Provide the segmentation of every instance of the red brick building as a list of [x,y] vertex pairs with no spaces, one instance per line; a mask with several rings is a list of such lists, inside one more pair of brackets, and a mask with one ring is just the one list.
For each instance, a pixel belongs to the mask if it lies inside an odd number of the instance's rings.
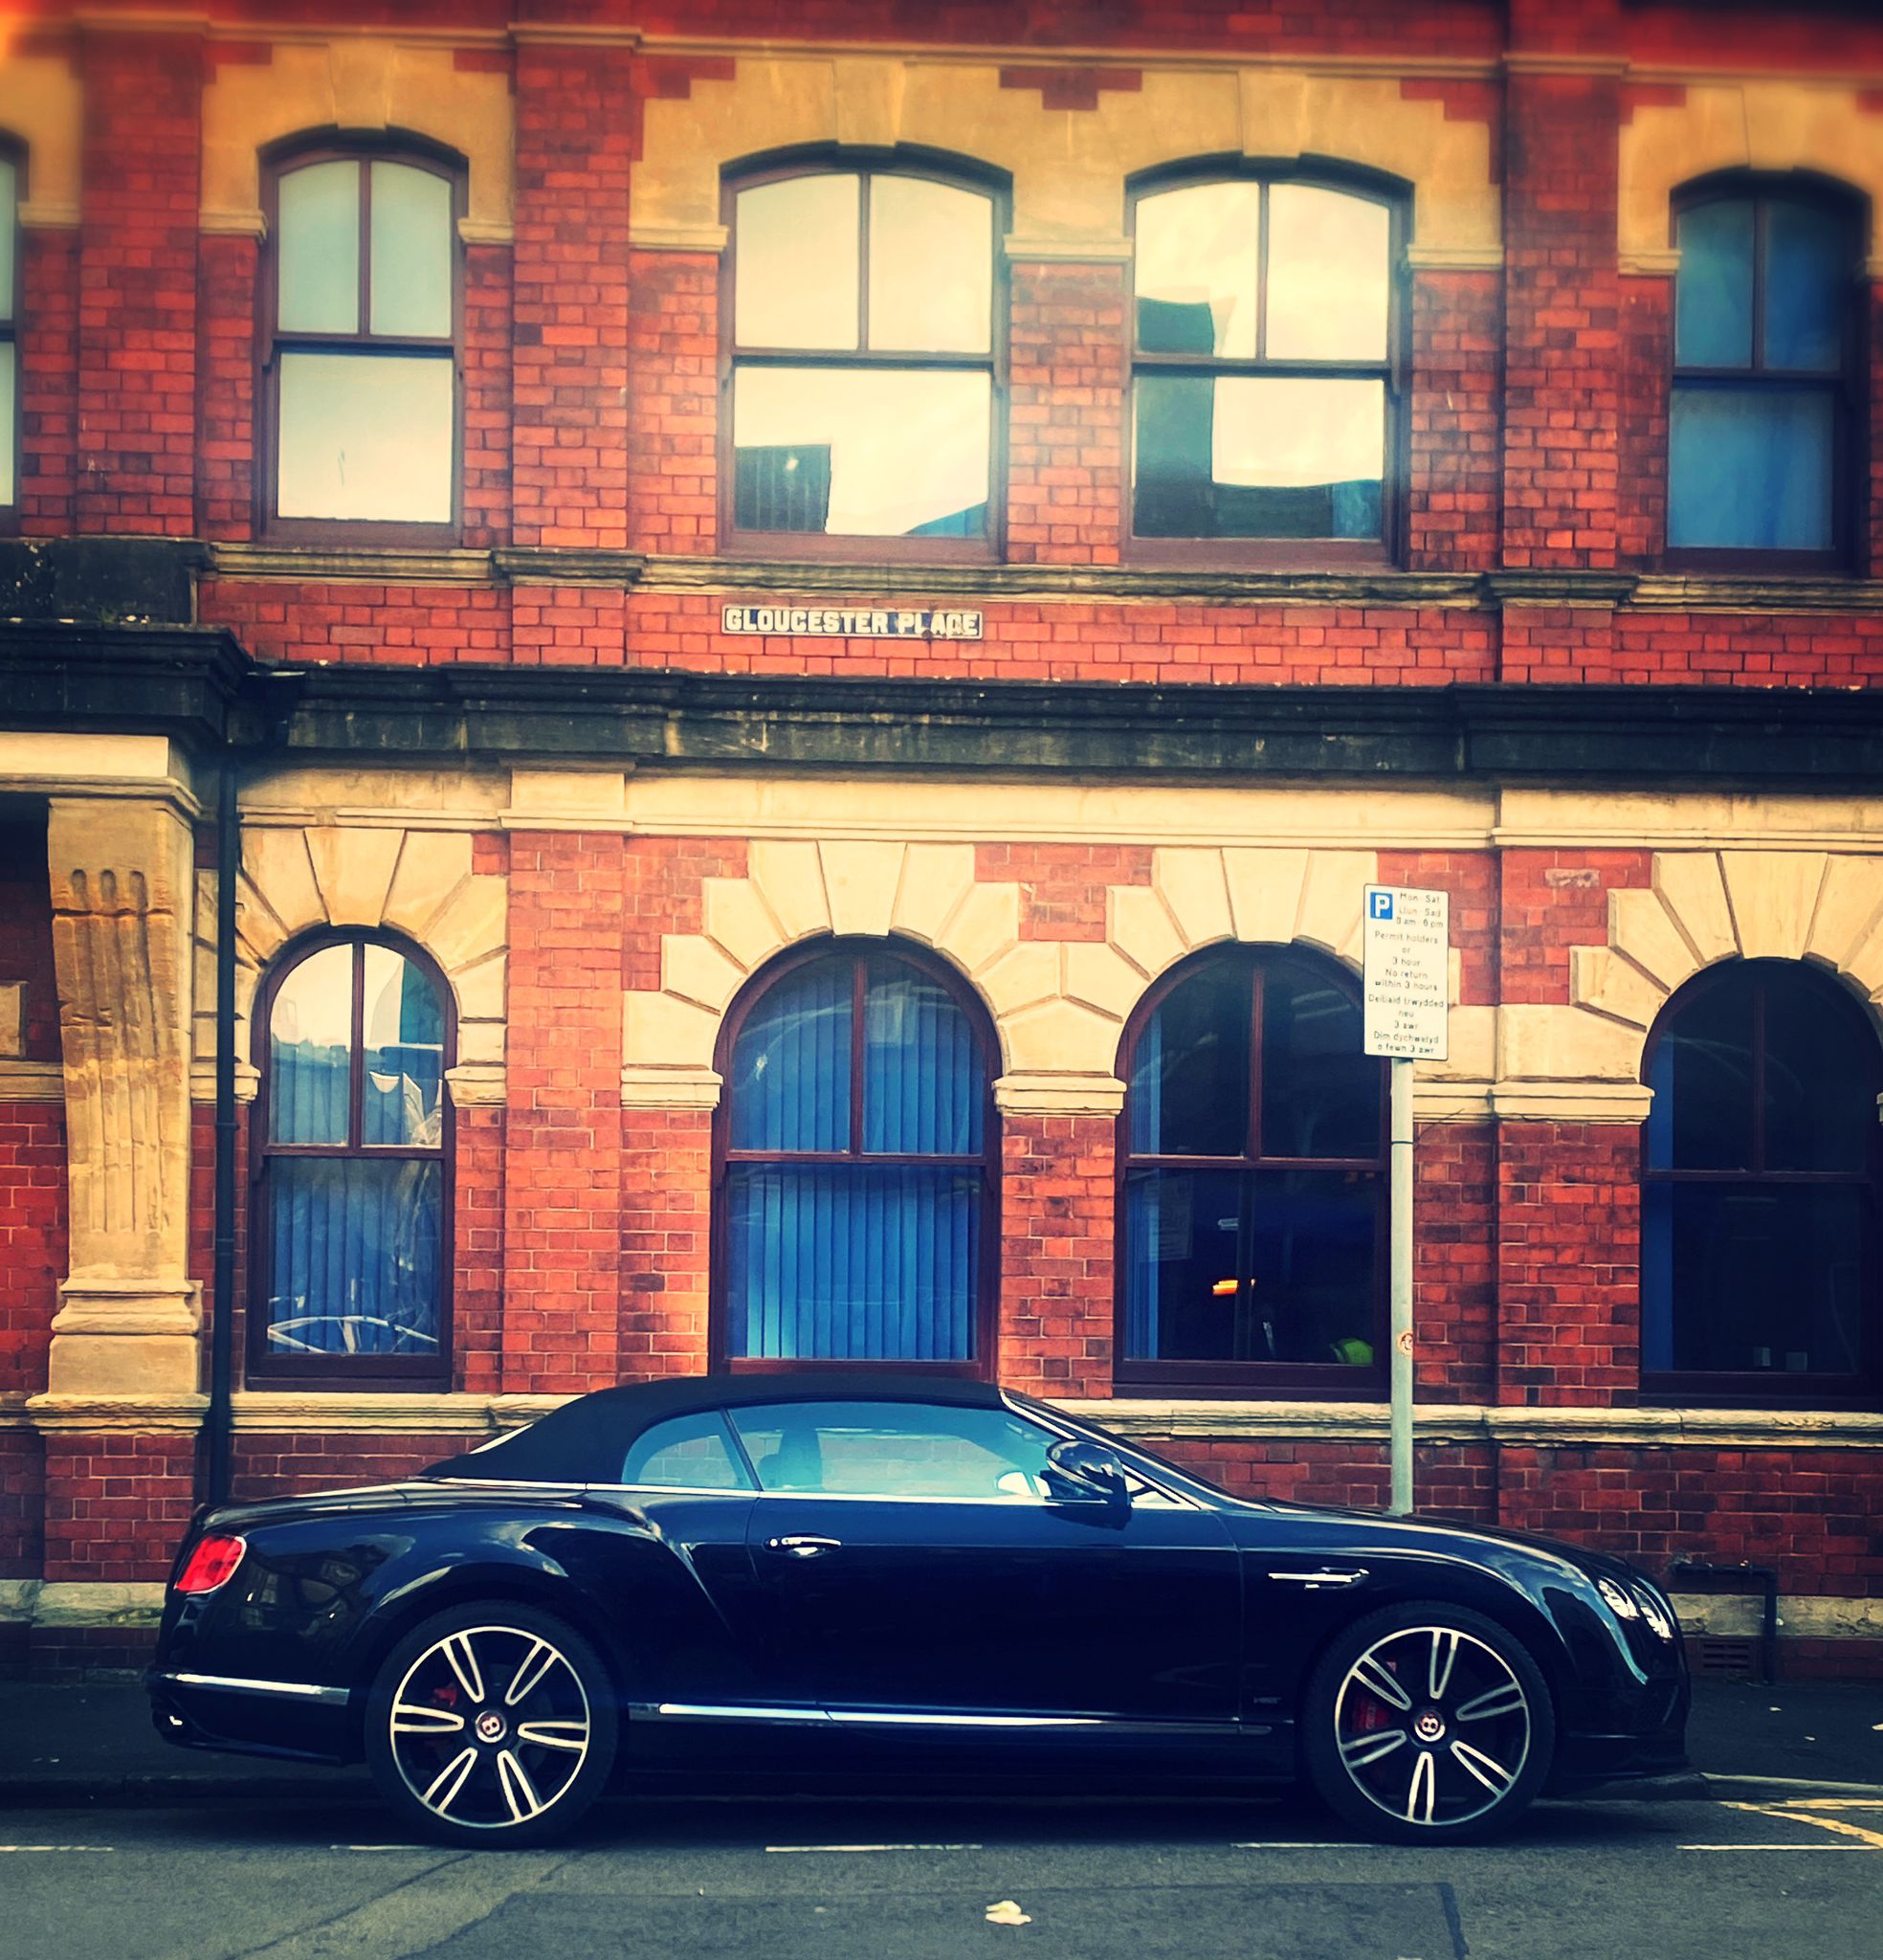
[[1356,982],[1364,885],[1435,885],[1451,899],[1451,1058],[1417,1081],[1418,1499],[1446,1513],[1778,1572],[1790,1666],[1883,1666],[1883,28],[1868,6],[1639,0],[875,6],[216,0],[201,13],[25,9],[0,29],[0,1612],[41,1664],[121,1658],[148,1619],[178,1528],[224,1456],[241,1494],[393,1476],[601,1383],[797,1358],[975,1371],[1082,1404],[1252,1493],[1373,1504],[1386,1495],[1384,1079],[1360,1053]]

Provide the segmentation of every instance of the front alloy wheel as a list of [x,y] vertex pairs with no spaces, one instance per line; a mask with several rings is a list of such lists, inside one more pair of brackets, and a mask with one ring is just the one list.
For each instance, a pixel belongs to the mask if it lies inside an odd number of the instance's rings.
[[1526,1808],[1546,1775],[1554,1745],[1553,1712],[1546,1685],[1526,1649],[1503,1628],[1467,1610],[1430,1606],[1387,1610],[1353,1626],[1320,1661],[1309,1689],[1305,1747],[1310,1772],[1320,1795],[1347,1820],[1376,1836],[1411,1843],[1486,1838],[1505,1828]]
[[521,1845],[547,1842],[571,1828],[604,1787],[612,1765],[619,1724],[612,1688],[598,1656],[574,1631],[547,1615],[504,1603],[444,1613],[412,1631],[388,1656],[376,1679],[367,1715],[367,1760],[383,1795],[406,1820],[432,1838],[458,1845]]

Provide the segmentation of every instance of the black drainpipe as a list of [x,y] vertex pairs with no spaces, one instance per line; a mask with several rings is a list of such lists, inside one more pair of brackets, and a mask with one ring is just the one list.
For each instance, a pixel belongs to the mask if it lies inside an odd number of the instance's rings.
[[233,1322],[234,1299],[237,1116],[235,1090],[235,922],[239,841],[234,750],[225,747],[219,774],[216,831],[216,911],[212,1319],[208,1408],[206,1414],[206,1498],[210,1506],[226,1503],[230,1496],[233,1419]]

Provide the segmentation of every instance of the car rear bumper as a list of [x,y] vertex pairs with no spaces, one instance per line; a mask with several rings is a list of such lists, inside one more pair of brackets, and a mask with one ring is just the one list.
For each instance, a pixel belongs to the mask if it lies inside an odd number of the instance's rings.
[[208,1676],[150,1669],[142,1678],[151,1701],[153,1725],[160,1735],[179,1747],[332,1764],[356,1759],[349,1692],[342,1687]]

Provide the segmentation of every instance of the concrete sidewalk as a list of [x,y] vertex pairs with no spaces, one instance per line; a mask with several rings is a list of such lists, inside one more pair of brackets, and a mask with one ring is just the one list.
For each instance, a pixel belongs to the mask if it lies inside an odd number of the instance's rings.
[[[64,1686],[0,1681],[0,1807],[130,1803],[150,1806],[188,1800],[368,1799],[371,1788],[363,1768],[332,1769],[179,1749],[155,1735],[143,1690],[130,1682]],[[1697,1682],[1688,1748],[1698,1776],[1667,1783],[1666,1793],[1703,1795],[1703,1779],[1717,1779],[1717,1794],[1806,1794],[1802,1786],[1865,1786],[1883,1795],[1883,1682],[1855,1684],[1807,1682],[1772,1688],[1736,1682]]]

